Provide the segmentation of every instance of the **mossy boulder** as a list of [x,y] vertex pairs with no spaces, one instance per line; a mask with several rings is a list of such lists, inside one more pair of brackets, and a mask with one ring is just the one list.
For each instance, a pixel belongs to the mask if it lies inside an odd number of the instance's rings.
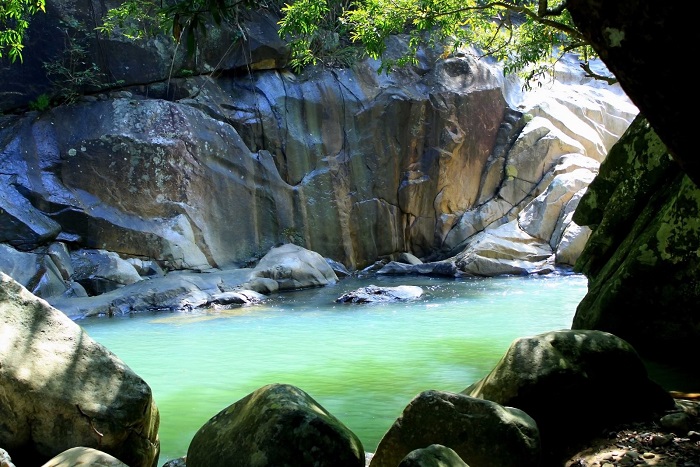
[[576,271],[584,273],[589,279],[588,292],[579,305],[572,323],[572,329],[595,329],[610,332],[630,342],[642,355],[664,360],[693,351],[700,336],[700,312],[697,306],[700,300],[700,189],[681,170],[669,154],[666,147],[645,119],[640,115],[610,152],[577,208],[573,219],[577,224],[589,226],[593,231],[575,266]]

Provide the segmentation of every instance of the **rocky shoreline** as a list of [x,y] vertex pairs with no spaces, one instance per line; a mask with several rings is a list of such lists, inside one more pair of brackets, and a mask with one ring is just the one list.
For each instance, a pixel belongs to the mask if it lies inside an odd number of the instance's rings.
[[700,427],[698,423],[700,412],[700,394],[675,394],[677,410],[660,418],[642,422],[630,423],[613,426],[604,430],[601,435],[589,441],[564,462],[564,467],[627,467],[636,465],[641,466],[674,467],[696,467],[700,465]]

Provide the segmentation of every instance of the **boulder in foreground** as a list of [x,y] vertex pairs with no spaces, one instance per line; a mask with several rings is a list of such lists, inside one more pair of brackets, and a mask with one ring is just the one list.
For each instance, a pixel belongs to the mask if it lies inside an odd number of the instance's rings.
[[261,467],[268,466],[305,467],[309,466],[326,467],[365,467],[364,449],[359,438],[304,391],[291,385],[283,384],[270,384],[256,390],[218,413],[196,432],[188,449],[187,467]]
[[78,446],[96,448],[115,457],[131,467],[153,467],[157,463],[160,447],[158,437],[159,415],[149,386],[113,353],[89,337],[80,326],[45,301],[36,297],[7,275],[0,273],[0,395],[0,445],[8,451],[17,465],[40,465],[63,451]]

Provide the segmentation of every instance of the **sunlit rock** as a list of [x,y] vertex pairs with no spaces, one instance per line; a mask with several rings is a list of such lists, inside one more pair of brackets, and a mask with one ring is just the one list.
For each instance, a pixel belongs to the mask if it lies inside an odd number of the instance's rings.
[[253,270],[253,276],[272,279],[278,282],[280,290],[299,289],[324,285],[337,282],[338,278],[333,270],[323,257],[318,253],[290,243],[273,248],[263,257]]
[[474,236],[465,250],[455,257],[455,263],[458,269],[463,273],[482,276],[494,276],[507,274],[520,275],[551,272],[554,268],[554,261],[553,252],[549,244],[525,232],[515,220],[496,228],[484,231]]

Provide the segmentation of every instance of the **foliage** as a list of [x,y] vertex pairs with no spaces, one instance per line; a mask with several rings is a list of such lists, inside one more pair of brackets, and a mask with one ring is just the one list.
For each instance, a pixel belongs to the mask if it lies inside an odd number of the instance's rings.
[[[505,74],[518,72],[529,82],[535,80],[553,64],[556,59],[566,53],[578,53],[583,67],[592,76],[587,64],[596,54],[576,28],[563,0],[355,0],[343,7],[336,20],[354,43],[360,44],[370,57],[382,60],[382,70],[388,71],[394,67],[417,62],[418,51],[421,46],[442,47],[446,56],[463,46],[472,46],[483,56],[490,56],[503,63]],[[280,23],[280,34],[291,39],[294,64],[314,63],[313,49],[303,47],[316,32],[320,16],[334,5],[347,2],[328,0],[297,0],[283,8],[285,15]],[[405,54],[398,58],[385,57],[387,37],[397,34],[408,34],[409,47]]]
[[307,65],[321,62],[328,65],[347,65],[353,62],[359,54],[358,48],[350,45],[350,31],[346,26],[346,22],[342,20],[342,15],[353,3],[349,0],[328,1],[308,0],[298,0],[291,4],[286,4],[282,9],[283,19],[280,23],[279,35],[283,38],[288,38],[291,54],[290,64],[291,68],[298,72]]
[[186,42],[188,53],[193,54],[199,36],[206,37],[207,27],[212,24],[218,27],[225,23],[232,24],[240,29],[239,22],[242,14],[253,8],[269,8],[277,4],[277,0],[260,1],[250,0],[183,0],[165,3],[161,0],[126,0],[117,8],[109,10],[98,30],[109,35],[118,33],[130,39],[144,39],[159,33],[169,33],[178,43],[184,38]]
[[171,22],[161,7],[161,1],[145,0],[126,0],[118,7],[109,10],[107,14],[103,19],[103,24],[95,29],[107,35],[111,35],[117,32],[130,39],[135,40],[150,37],[161,32]]
[[24,36],[29,25],[29,21],[31,16],[40,11],[45,12],[45,0],[2,0],[0,3],[0,59],[6,53],[12,63],[18,60],[23,61],[22,53]]
[[286,242],[298,245],[304,245],[304,240],[303,235],[294,227],[289,227],[282,229],[282,236]]
[[[256,8],[281,10],[280,36],[288,40],[291,52],[290,66],[297,71],[310,64],[349,64],[362,52],[382,61],[381,70],[388,71],[397,66],[416,63],[420,47],[442,47],[444,57],[464,46],[472,47],[480,56],[490,56],[504,64],[504,74],[519,73],[529,83],[535,81],[564,53],[577,53],[581,60],[581,66],[590,76],[614,83],[614,78],[599,76],[592,72],[587,62],[597,56],[575,26],[563,0],[291,0],[282,6],[282,0],[126,0],[118,7],[109,11],[98,30],[110,34],[119,34],[132,39],[140,39],[167,31],[178,43],[184,38],[189,53],[194,53],[197,41],[206,35],[207,27],[231,24],[245,36],[240,20],[247,11]],[[21,37],[28,23],[26,17],[44,8],[43,0],[3,0],[0,10],[0,54],[6,48],[11,58],[21,58]],[[394,34],[407,34],[409,47],[402,57],[385,56],[387,39]]]
[[47,94],[40,94],[35,100],[29,103],[29,109],[42,112],[46,110],[50,107],[51,103],[51,97]]
[[66,104],[73,102],[86,91],[103,88],[108,81],[107,77],[98,65],[90,60],[91,55],[88,45],[88,32],[84,26],[74,19],[70,19],[63,24],[64,48],[60,57],[50,62],[46,62],[42,65],[47,72],[47,76],[54,86],[54,98],[57,103]]

